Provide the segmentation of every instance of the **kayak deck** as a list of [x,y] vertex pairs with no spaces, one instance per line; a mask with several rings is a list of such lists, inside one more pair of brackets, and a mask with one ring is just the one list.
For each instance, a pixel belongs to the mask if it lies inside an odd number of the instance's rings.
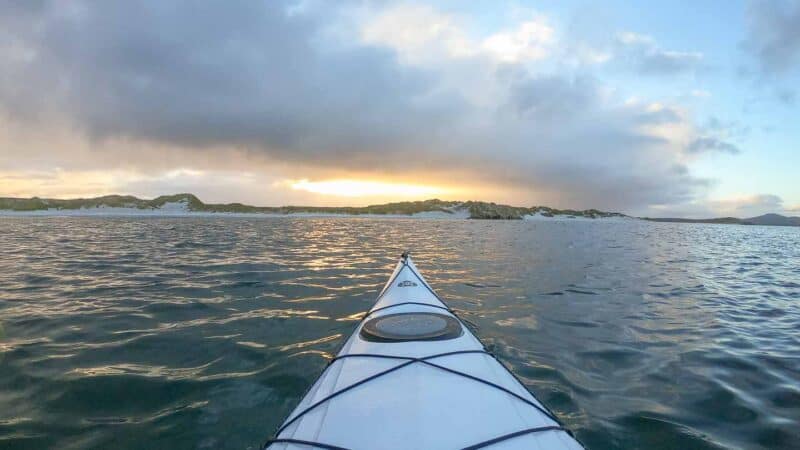
[[314,448],[333,449],[561,449],[583,449],[552,413],[533,396],[511,372],[495,358],[440,299],[419,273],[410,257],[404,254],[376,302],[341,349],[265,447],[271,449],[289,450]]

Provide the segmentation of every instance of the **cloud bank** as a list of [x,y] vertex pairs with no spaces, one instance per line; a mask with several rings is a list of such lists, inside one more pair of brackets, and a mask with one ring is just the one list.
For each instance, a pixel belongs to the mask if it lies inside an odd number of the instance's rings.
[[[548,18],[533,12],[508,30],[475,38],[462,18],[429,8],[389,4],[380,8],[347,3],[323,4],[312,2],[41,2],[7,2],[0,6],[0,107],[9,121],[47,129],[58,124],[76,131],[99,149],[110,148],[100,143],[121,141],[159,148],[157,153],[98,155],[109,167],[123,157],[126,166],[148,166],[174,152],[190,162],[177,167],[214,168],[219,159],[212,155],[229,151],[297,173],[307,169],[316,174],[345,172],[411,181],[421,177],[515,192],[518,201],[574,207],[595,207],[635,212],[655,206],[684,204],[696,198],[710,183],[691,175],[688,166],[698,153],[713,151],[737,154],[738,148],[719,137],[702,134],[680,106],[627,100],[592,73],[544,64],[566,46]],[[666,51],[642,35],[624,34],[619,39],[642,73],[669,74],[694,69],[703,57],[699,53]],[[25,149],[5,149],[7,159],[24,157]],[[52,160],[68,158],[68,150],[54,146]]]

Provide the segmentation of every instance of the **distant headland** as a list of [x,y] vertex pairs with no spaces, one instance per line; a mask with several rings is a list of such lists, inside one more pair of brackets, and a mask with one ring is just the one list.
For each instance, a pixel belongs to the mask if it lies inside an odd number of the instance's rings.
[[638,219],[656,222],[705,223],[751,225],[771,225],[800,226],[800,217],[789,217],[773,214],[743,219],[730,217],[709,219],[701,219],[632,217],[618,212],[607,212],[594,209],[581,210],[559,209],[543,206],[519,207],[480,201],[449,201],[434,199],[419,201],[410,201],[355,207],[292,206],[267,207],[246,205],[241,203],[213,204],[204,202],[191,193],[158,196],[150,200],[127,195],[110,195],[90,198],[62,199],[0,197],[0,213],[15,214],[102,215],[218,215],[327,216],[367,216],[509,220],[543,220],[556,218],[581,220],[612,219]]

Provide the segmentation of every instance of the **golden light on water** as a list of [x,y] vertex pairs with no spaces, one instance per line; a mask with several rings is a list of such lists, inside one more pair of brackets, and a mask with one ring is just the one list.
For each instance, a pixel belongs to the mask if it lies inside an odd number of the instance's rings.
[[290,183],[291,189],[326,195],[344,197],[378,197],[422,199],[447,193],[447,189],[431,186],[402,183],[396,183],[343,179],[319,181],[313,181],[302,179]]

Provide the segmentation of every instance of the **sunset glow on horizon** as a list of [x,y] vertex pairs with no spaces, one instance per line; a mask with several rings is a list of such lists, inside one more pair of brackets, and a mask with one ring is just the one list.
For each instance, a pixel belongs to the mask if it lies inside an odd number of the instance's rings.
[[348,179],[313,181],[306,179],[289,182],[290,187],[295,190],[304,191],[328,196],[347,197],[378,197],[412,199],[422,199],[447,193],[452,191],[444,188],[423,185]]

